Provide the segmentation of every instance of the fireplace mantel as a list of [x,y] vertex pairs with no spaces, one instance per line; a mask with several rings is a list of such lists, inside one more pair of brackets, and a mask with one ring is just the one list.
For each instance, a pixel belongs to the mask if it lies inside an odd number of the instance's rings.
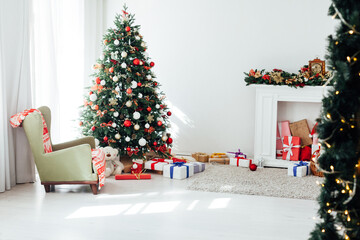
[[266,166],[286,168],[294,163],[293,161],[282,160],[276,159],[276,133],[277,119],[278,103],[279,101],[292,102],[321,102],[323,97],[331,87],[315,86],[307,86],[303,88],[291,88],[287,86],[256,85],[252,85],[256,90],[255,126],[254,157],[259,166],[262,167]]

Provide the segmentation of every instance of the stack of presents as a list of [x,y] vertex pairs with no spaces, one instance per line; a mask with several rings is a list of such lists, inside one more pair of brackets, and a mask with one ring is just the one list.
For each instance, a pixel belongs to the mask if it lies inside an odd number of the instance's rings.
[[276,145],[276,157],[280,159],[292,161],[296,161],[296,163],[288,168],[288,175],[290,176],[301,177],[309,175],[311,173],[318,176],[323,175],[317,170],[316,163],[316,159],[320,156],[321,146],[318,142],[318,137],[316,131],[316,123],[311,132],[306,119],[304,119],[299,121],[291,123],[288,121],[282,121],[278,123]]

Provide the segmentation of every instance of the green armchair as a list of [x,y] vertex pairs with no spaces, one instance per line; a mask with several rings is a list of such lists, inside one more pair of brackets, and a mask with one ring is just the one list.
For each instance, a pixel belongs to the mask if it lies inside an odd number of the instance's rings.
[[[34,112],[26,117],[22,124],[24,129],[32,151],[41,182],[44,187],[46,192],[50,192],[51,186],[62,184],[90,184],[93,194],[96,195],[98,188],[98,176],[92,165],[92,158],[91,149],[95,147],[95,142],[93,137],[86,137],[60,144],[52,144],[53,152],[45,154],[43,145],[42,130],[42,123],[41,114]],[[49,108],[44,106],[37,109],[42,113],[48,128],[49,134],[51,139],[50,131],[51,123],[51,112]]]

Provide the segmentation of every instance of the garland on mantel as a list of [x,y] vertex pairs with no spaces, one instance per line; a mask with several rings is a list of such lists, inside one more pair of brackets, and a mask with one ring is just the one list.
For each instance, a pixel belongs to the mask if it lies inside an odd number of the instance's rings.
[[247,84],[245,85],[255,84],[278,85],[286,85],[290,87],[301,88],[305,86],[316,86],[331,85],[333,84],[332,77],[332,72],[328,71],[323,75],[320,73],[315,74],[311,74],[309,70],[308,65],[304,65],[304,67],[300,69],[298,74],[292,73],[287,72],[280,69],[274,69],[270,72],[264,70],[251,69],[249,73],[244,73],[246,76],[244,80]]

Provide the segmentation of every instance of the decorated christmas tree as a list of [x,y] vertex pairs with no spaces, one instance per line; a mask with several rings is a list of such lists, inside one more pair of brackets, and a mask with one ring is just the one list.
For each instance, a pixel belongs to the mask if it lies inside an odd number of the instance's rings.
[[82,128],[82,133],[86,136],[94,136],[98,141],[100,146],[110,146],[119,149],[121,155],[128,155],[134,158],[143,158],[144,154],[151,150],[160,153],[164,153],[167,147],[171,146],[172,140],[167,130],[169,124],[167,118],[172,115],[164,102],[165,95],[159,91],[159,85],[152,70],[155,64],[151,62],[146,51],[147,46],[139,32],[140,26],[134,24],[134,15],[128,13],[125,5],[122,14],[116,16],[114,23],[116,28],[109,28],[103,38],[103,52],[94,67],[93,83],[85,97],[80,124]]
[[324,173],[325,178],[321,186],[321,193],[319,197],[320,208],[318,212],[321,220],[311,234],[311,239],[327,239],[331,240],[344,239],[360,239],[360,190],[359,186],[360,180],[359,154],[360,104],[360,65],[358,60],[360,52],[360,0],[333,0],[329,12],[340,24],[334,36],[330,36],[327,59],[334,71],[334,89],[330,91],[329,95],[323,99],[323,108],[318,131],[324,150],[318,161],[320,170]]

